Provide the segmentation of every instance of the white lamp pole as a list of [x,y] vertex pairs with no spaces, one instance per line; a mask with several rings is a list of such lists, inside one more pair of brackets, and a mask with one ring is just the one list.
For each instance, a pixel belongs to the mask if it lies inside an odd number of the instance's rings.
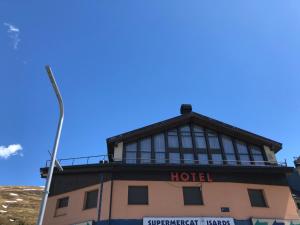
[[49,193],[52,177],[55,165],[55,164],[59,164],[58,163],[56,159],[57,151],[61,133],[64,117],[64,112],[63,101],[59,90],[57,85],[53,74],[51,68],[47,64],[46,69],[47,73],[51,83],[56,95],[59,105],[60,115],[54,144],[53,149],[51,156],[50,166],[48,170],[46,183],[42,201],[41,204],[38,218],[37,225],[42,225],[46,207],[46,205]]

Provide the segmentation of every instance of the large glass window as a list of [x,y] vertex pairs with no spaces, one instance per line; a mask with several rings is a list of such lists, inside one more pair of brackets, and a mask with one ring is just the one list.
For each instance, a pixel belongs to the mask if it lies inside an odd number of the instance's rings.
[[126,163],[133,164],[131,163],[135,164],[136,163],[137,153],[137,143],[129,143],[131,144],[127,144],[125,148],[126,150]]
[[154,144],[155,158],[155,162],[158,163],[165,163],[165,141],[164,134],[159,134],[154,136]]
[[145,138],[140,141],[140,143],[141,159],[141,163],[150,163],[151,161],[151,138]]
[[206,149],[206,145],[205,136],[203,128],[195,125],[193,128],[195,140],[195,145],[196,149]]
[[251,153],[253,157],[254,163],[256,165],[265,165],[264,160],[263,153],[261,148],[257,146],[251,146],[250,149]]
[[208,158],[208,157],[207,153],[199,153],[198,156],[198,164],[207,165],[209,163]]
[[222,135],[222,141],[225,154],[226,158],[226,161],[228,165],[235,165],[237,164],[234,148],[231,138],[227,136]]
[[184,163],[187,164],[194,164],[194,155],[191,153],[184,153],[183,155],[184,159]]
[[179,148],[178,137],[177,130],[175,129],[171,130],[169,130],[168,133],[168,147],[171,148]]
[[250,158],[247,147],[245,143],[237,140],[236,143],[238,154],[239,154],[240,162],[243,165],[249,165],[251,164],[250,159]]
[[212,161],[213,164],[223,164],[222,153],[221,154],[220,144],[219,142],[217,133],[216,133],[212,131],[208,131],[207,136],[208,134],[208,141],[210,149]]
[[194,147],[192,145],[192,139],[191,135],[190,128],[189,126],[184,126],[180,128],[180,132],[182,147],[185,148],[190,148]]
[[169,153],[169,162],[172,164],[180,164],[180,154],[178,153]]

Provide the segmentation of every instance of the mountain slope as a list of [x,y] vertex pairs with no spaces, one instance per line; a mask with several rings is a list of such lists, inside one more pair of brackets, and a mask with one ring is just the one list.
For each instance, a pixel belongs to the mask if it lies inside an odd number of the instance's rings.
[[0,225],[31,225],[35,225],[38,214],[42,195],[43,188],[34,186],[0,186]]

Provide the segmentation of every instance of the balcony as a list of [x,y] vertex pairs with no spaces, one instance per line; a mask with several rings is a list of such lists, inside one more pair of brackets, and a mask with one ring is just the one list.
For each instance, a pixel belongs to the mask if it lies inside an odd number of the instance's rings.
[[[108,155],[97,155],[93,156],[75,157],[70,158],[66,158],[58,159],[59,163],[63,166],[71,166],[103,164],[123,164],[134,165],[138,164],[147,165],[187,165],[185,166],[192,165],[201,165],[201,166],[205,165],[228,166],[253,166],[276,167],[287,167],[287,161],[282,162],[272,161],[256,161],[234,160],[208,160],[204,161],[196,160],[187,160],[181,159],[177,161],[170,162],[169,160],[161,160],[157,161],[157,159],[151,158],[128,158],[121,160],[116,159],[112,158],[114,160],[110,161]],[[45,167],[49,167],[50,163],[50,160],[47,160],[45,166]]]

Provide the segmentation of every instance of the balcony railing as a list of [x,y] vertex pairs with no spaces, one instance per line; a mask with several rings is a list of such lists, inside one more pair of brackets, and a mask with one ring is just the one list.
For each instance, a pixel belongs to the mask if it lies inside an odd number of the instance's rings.
[[[158,164],[169,165],[213,165],[236,166],[268,166],[283,167],[287,167],[286,159],[284,162],[270,161],[256,161],[234,160],[208,160],[204,161],[196,160],[185,160],[171,161],[164,159],[142,158],[137,158],[115,159],[110,163],[107,155],[96,155],[94,156],[78,157],[58,159],[62,167],[63,166],[85,165],[96,164],[104,164],[109,162],[110,164],[148,164],[152,164],[160,165]],[[46,167],[48,167],[50,163],[50,160],[46,160]]]
[[[108,162],[108,155],[96,155],[94,156],[78,157],[66,158],[58,159],[59,163],[62,165],[60,166],[65,166],[82,165],[95,164],[104,163]],[[49,167],[50,161],[51,160],[47,160],[46,163],[46,167]]]

